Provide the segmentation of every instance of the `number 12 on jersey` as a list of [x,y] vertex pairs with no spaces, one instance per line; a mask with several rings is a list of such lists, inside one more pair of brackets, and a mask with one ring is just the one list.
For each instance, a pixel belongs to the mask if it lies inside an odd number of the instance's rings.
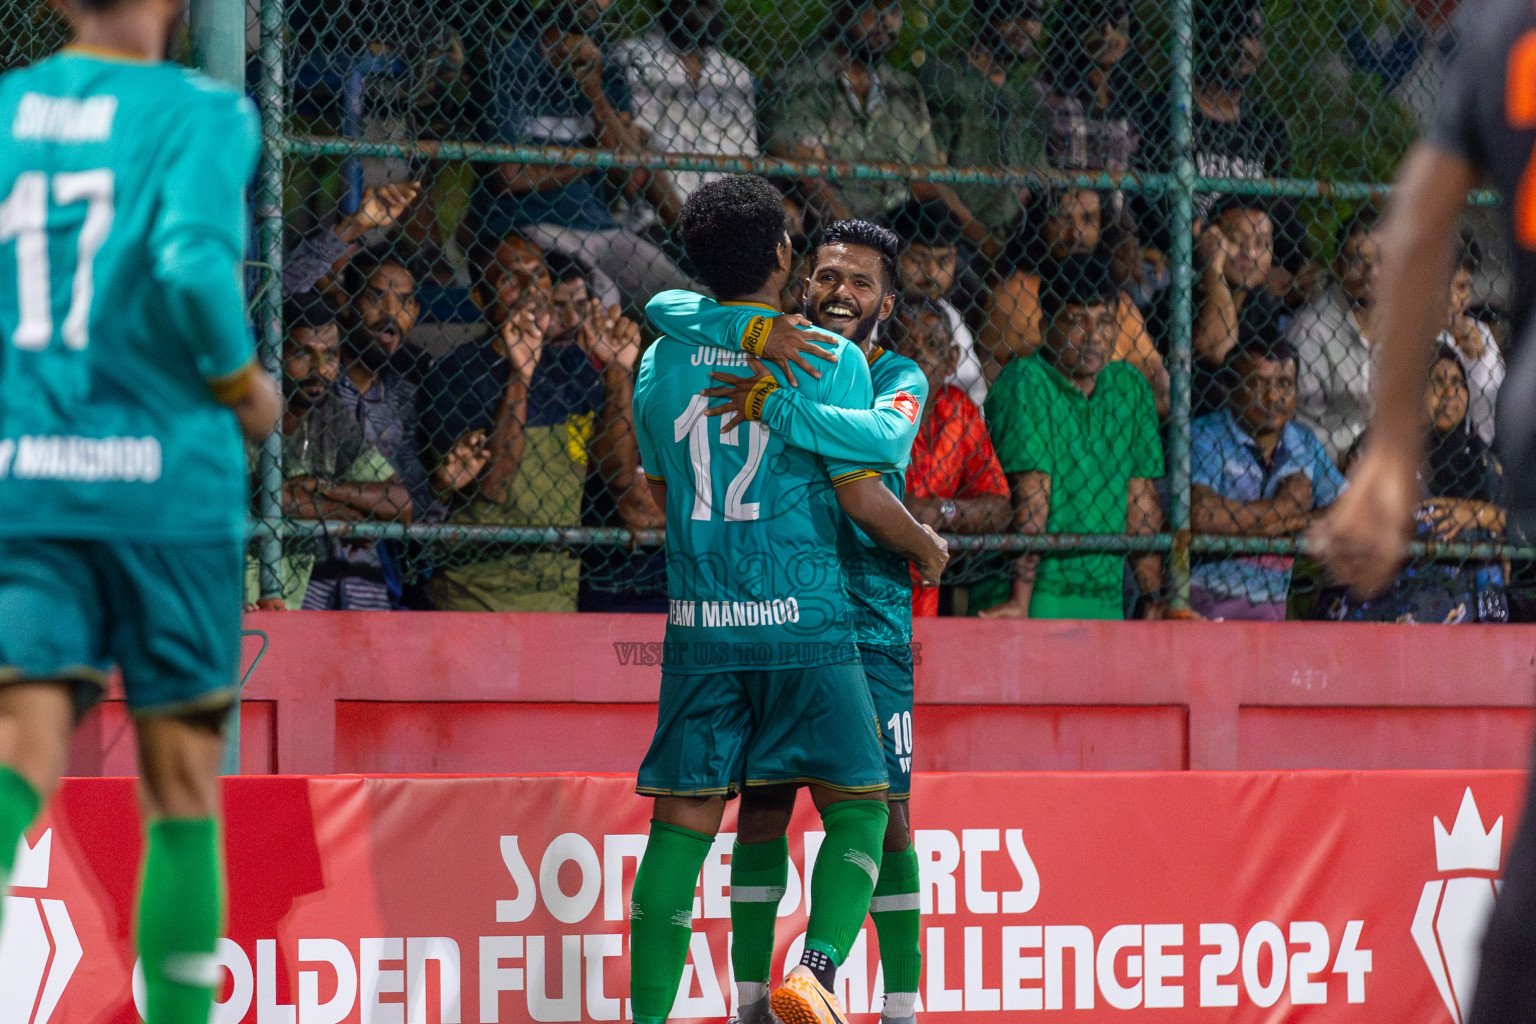
[[89,316],[94,294],[93,262],[108,234],[114,217],[114,172],[105,169],[49,175],[37,170],[19,174],[10,195],[0,205],[0,243],[15,240],[18,275],[19,322],[11,340],[18,349],[38,351],[48,347],[54,332],[47,228],[50,193],[57,207],[87,202],[86,214],[77,240],[75,270],[72,281],[69,310],[62,327],[63,343],[72,350],[84,350],[88,345]]
[[[724,446],[739,447],[741,427],[721,435],[716,428],[714,419],[705,415],[709,402],[703,395],[695,395],[683,412],[674,422],[674,443],[688,443],[695,490],[691,520],[711,520],[714,493],[712,473],[710,435],[714,434]],[[769,436],[768,427],[759,421],[747,422],[747,447],[746,460],[727,488],[724,504],[724,519],[728,522],[756,521],[759,517],[759,503],[741,500],[761,467]]]

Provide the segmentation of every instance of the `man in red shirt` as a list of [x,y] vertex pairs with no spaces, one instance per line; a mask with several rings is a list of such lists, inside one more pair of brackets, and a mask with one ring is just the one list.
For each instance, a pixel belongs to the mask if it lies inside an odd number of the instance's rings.
[[[946,382],[954,373],[959,354],[943,312],[925,303],[904,308],[892,321],[885,340],[892,350],[916,362],[929,381],[929,392],[907,470],[905,503],[914,518],[940,532],[975,534],[1006,532],[1010,518],[1008,485],[978,407],[961,387]],[[913,617],[938,615],[939,589],[914,585]]]

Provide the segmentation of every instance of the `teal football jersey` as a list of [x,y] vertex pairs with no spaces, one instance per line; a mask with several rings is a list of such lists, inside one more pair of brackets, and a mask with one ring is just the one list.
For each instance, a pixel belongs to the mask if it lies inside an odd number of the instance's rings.
[[[849,584],[858,641],[863,644],[906,645],[912,640],[912,579],[907,559],[873,542],[846,516],[840,518],[840,547]],[[870,466],[881,471],[882,483],[898,498],[904,498],[906,469],[928,391],[927,379],[914,361],[877,347],[868,355],[875,401],[870,418],[879,428],[864,427],[865,436],[883,427],[905,442],[898,461],[893,467]],[[827,425],[821,432],[857,436],[856,424]],[[838,411],[813,407],[800,413],[803,417]],[[774,417],[778,410],[765,410],[765,418]]]
[[[879,473],[885,486],[899,498],[904,497],[906,469],[928,391],[928,382],[915,361],[876,347],[867,356],[874,396],[872,405],[853,410],[819,403],[805,387],[815,381],[803,372],[797,373],[800,389],[781,388],[767,399],[761,420],[790,444],[844,464]],[[857,641],[864,644],[903,645],[911,641],[911,577],[906,559],[875,544],[838,509],[839,543]],[[681,342],[739,352],[742,337],[768,328],[760,311],[722,304],[691,292],[667,291],[653,298],[646,309],[654,327]],[[830,340],[843,341],[837,335],[816,331]]]
[[[186,68],[72,49],[0,78],[0,535],[126,539],[200,544],[241,534],[248,504],[246,466],[235,417],[215,400],[209,382],[241,371],[254,356],[239,283],[246,242],[246,192],[259,150],[260,129],[253,107],[242,95]],[[205,305],[170,302],[168,288],[211,274],[218,287],[196,293],[218,295],[219,329],[191,330],[186,310]]]
[[[669,611],[664,657],[665,670],[684,673],[745,669],[780,670],[857,660],[837,541],[836,483],[868,474],[862,467],[828,460],[796,447],[763,423],[741,424],[722,436],[719,419],[704,415],[710,402],[698,393],[712,385],[708,374],[717,369],[747,371],[744,354],[686,345],[663,336],[643,356],[633,404],[642,463],[648,477],[666,484]],[[818,381],[801,383],[817,402],[849,408],[868,408],[873,394],[865,358],[856,347],[836,339],[836,360]]]

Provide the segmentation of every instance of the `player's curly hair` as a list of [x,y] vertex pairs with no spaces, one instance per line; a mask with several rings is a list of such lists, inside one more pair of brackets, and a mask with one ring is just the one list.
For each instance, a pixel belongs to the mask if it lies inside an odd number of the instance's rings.
[[678,222],[684,247],[697,277],[721,300],[727,301],[761,290],[778,267],[777,247],[786,240],[787,224],[781,192],[766,180],[757,175],[734,175],[704,184],[693,191],[684,203]]
[[[847,219],[835,222],[823,231],[817,246],[818,254],[821,247],[836,244],[866,247],[875,250],[879,254],[884,276],[882,287],[882,298],[895,292],[900,279],[899,262],[902,245],[900,238],[890,229],[865,220]],[[812,267],[814,271],[817,253],[812,253]]]

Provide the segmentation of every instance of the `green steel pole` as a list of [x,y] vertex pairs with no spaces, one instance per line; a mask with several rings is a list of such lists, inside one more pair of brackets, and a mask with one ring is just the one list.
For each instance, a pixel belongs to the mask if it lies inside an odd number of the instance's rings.
[[1165,577],[1172,611],[1181,612],[1189,609],[1190,560],[1188,542],[1190,523],[1190,430],[1192,338],[1193,232],[1196,171],[1192,157],[1192,94],[1193,0],[1173,0],[1171,17],[1174,36],[1173,75],[1170,85],[1173,138],[1176,152],[1175,171],[1178,187],[1172,191],[1172,241],[1170,261],[1172,267],[1171,414],[1168,461],[1170,502],[1170,526],[1175,538]]
[[[189,13],[191,50],[194,64],[207,75],[243,92],[245,84],[245,10],[243,0],[192,0]],[[240,727],[240,699],[238,691],[226,725],[226,740],[221,767],[222,774],[239,774]]]
[[[266,369],[280,379],[281,318],[283,144],[283,0],[262,0],[260,10],[260,41],[257,101],[261,116],[263,147],[258,173],[255,202],[261,259],[270,278],[255,307],[259,358]],[[275,431],[262,445],[258,459],[257,529],[259,594],[262,598],[283,596],[279,570],[282,553],[281,495],[281,436]],[[225,752],[224,774],[239,774],[239,720],[237,703]],[[238,4],[243,65],[244,7]]]
[[[284,161],[283,134],[285,130],[284,105],[283,0],[262,0],[260,11],[260,42],[258,98],[263,134],[263,149],[256,193],[256,213],[259,227],[261,257],[272,277],[256,309],[259,353],[264,366],[280,379],[283,246],[282,241],[282,202]],[[260,595],[264,598],[283,597],[279,570],[282,552],[281,506],[279,500],[282,485],[281,436],[276,432],[265,441],[260,454],[258,509],[262,528],[259,532]]]
[[243,0],[192,0],[189,15],[191,44],[193,61],[198,68],[211,77],[239,89],[243,89],[245,81],[245,9]]

